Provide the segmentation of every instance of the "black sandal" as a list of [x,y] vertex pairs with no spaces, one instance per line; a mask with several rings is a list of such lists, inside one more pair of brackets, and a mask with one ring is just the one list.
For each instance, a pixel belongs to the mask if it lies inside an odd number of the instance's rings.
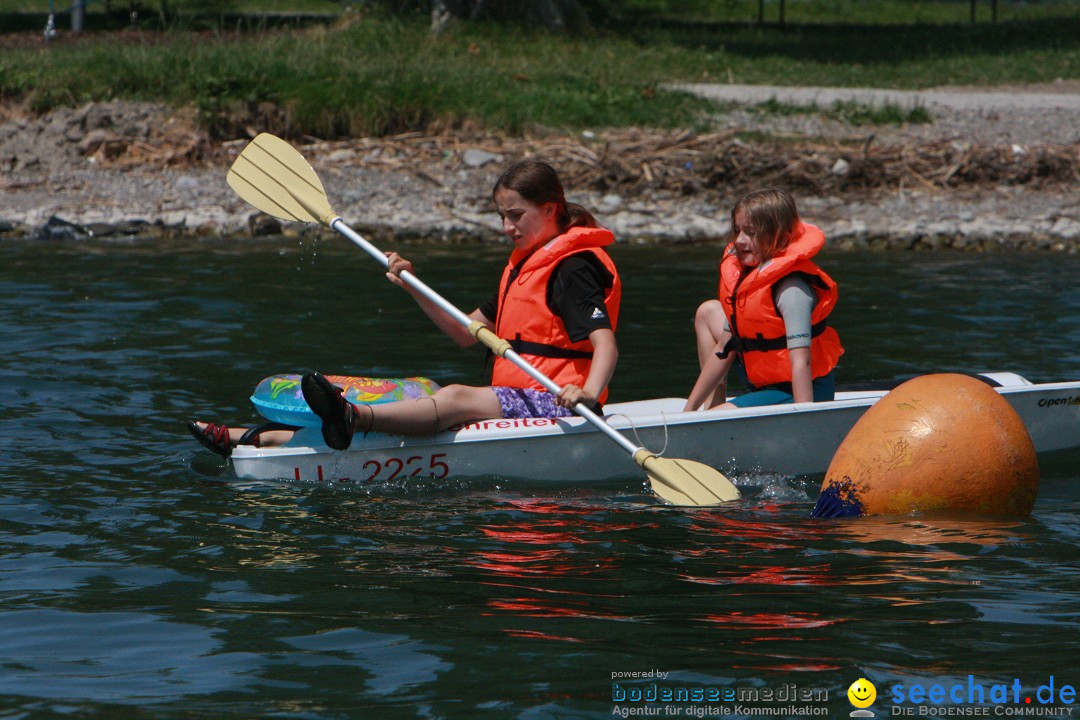
[[203,429],[199,427],[195,421],[189,421],[187,426],[192,435],[205,447],[214,453],[226,458],[231,455],[232,448],[228,426],[208,422]]
[[350,446],[354,432],[353,422],[354,416],[353,406],[343,396],[342,389],[333,384],[325,376],[312,372],[302,376],[301,389],[305,400],[314,412],[322,421],[322,435],[327,446],[336,450],[345,450]]

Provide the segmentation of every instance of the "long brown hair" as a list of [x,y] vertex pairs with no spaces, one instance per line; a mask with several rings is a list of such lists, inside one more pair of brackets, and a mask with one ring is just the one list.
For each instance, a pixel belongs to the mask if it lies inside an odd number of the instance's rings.
[[730,240],[734,241],[738,234],[734,215],[741,210],[754,230],[754,239],[758,246],[763,261],[772,258],[787,247],[800,220],[794,198],[788,191],[778,188],[768,188],[748,193],[737,201],[731,212],[731,227]]
[[567,202],[562,185],[557,173],[552,166],[545,162],[533,159],[526,159],[513,164],[502,173],[493,188],[492,195],[504,188],[515,191],[525,200],[534,204],[555,203],[557,210],[556,216],[560,233],[577,226],[594,228],[600,226],[589,210],[580,205]]

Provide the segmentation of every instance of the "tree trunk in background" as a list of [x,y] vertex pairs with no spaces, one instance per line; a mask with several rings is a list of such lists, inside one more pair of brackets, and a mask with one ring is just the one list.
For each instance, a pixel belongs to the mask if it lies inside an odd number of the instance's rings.
[[85,0],[76,0],[71,7],[71,26],[73,34],[79,34],[83,32],[85,28]]

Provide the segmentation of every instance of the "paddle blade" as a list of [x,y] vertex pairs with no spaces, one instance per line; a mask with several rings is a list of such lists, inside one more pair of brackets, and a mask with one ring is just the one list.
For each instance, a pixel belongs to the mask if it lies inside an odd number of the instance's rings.
[[682,459],[660,458],[650,454],[640,453],[641,459],[635,454],[635,459],[648,474],[651,488],[661,498],[674,505],[689,506],[712,505],[739,499],[740,493],[733,483],[725,476],[713,468],[698,462]]
[[335,215],[330,205],[321,182],[315,172],[301,154],[287,142],[269,133],[261,133],[246,146],[227,173],[227,182],[240,197],[256,208],[279,219],[328,224]]

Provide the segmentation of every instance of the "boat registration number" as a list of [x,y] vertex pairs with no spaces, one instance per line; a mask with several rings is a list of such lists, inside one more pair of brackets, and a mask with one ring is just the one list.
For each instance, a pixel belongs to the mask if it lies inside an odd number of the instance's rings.
[[[420,454],[401,457],[393,456],[381,460],[372,458],[365,461],[362,466],[364,476],[360,478],[363,482],[390,481],[406,477],[429,477],[433,479],[443,479],[450,475],[450,468],[446,460],[447,453]],[[316,470],[317,479],[321,481],[325,480],[323,465],[317,465]],[[301,467],[294,467],[295,480],[303,480]],[[351,478],[335,478],[343,482],[351,480]]]

